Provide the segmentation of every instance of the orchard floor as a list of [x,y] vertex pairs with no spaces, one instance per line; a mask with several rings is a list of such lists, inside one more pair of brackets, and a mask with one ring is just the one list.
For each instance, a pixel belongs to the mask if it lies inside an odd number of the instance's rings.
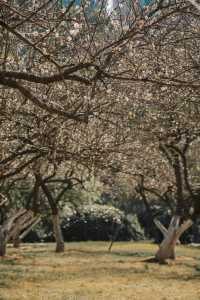
[[104,242],[82,242],[80,243],[72,243],[66,244],[66,251],[62,254],[54,254],[54,244],[22,244],[21,248],[17,251],[10,247],[8,249],[8,255],[5,259],[0,259],[0,300],[101,300],[107,299],[110,300],[169,300],[173,299],[188,300],[200,300],[200,248],[193,248],[186,246],[181,246],[177,247],[178,258],[176,262],[170,262],[165,265],[160,265],[145,261],[155,253],[157,246],[152,244],[142,243],[115,243],[111,253],[107,253],[108,243]]

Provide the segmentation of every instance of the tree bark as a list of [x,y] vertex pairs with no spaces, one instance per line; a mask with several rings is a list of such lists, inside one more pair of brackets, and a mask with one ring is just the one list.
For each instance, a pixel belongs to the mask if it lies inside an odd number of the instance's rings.
[[176,240],[175,231],[173,233],[167,236],[161,244],[158,251],[157,250],[156,257],[156,261],[157,259],[160,263],[164,263],[167,259],[171,259],[175,260],[176,256],[175,249],[176,244]]
[[5,231],[4,230],[2,226],[0,226],[0,257],[2,257],[6,255],[6,244],[7,244]]
[[57,253],[61,253],[65,251],[64,250],[65,246],[63,237],[60,224],[59,214],[53,214],[52,217],[53,226],[54,234],[56,242],[56,251]]
[[19,237],[20,239],[21,240],[26,237],[33,228],[41,221],[41,217],[35,216],[28,225],[28,227],[21,233]]
[[59,212],[58,208],[57,203],[53,197],[48,187],[45,183],[40,174],[35,174],[36,179],[41,186],[42,189],[47,198],[48,201],[51,208],[52,214],[52,218],[54,234],[56,242],[56,252],[59,253],[64,252],[64,241],[60,225]]
[[178,216],[174,216],[171,221],[168,231],[156,254],[156,260],[160,263],[164,263],[167,259],[171,259],[175,260],[176,256],[175,249],[177,242],[184,231],[185,231],[192,225],[192,221],[190,220],[185,221],[182,225],[178,225],[180,224],[180,217]]
[[[162,223],[158,220],[154,219],[154,222],[156,226],[162,233],[164,238],[166,238],[168,234],[168,231]],[[177,243],[175,244],[180,245],[181,244],[180,240],[177,240]]]
[[21,241],[19,235],[19,233],[17,233],[13,238],[13,247],[15,248],[19,248],[20,246]]

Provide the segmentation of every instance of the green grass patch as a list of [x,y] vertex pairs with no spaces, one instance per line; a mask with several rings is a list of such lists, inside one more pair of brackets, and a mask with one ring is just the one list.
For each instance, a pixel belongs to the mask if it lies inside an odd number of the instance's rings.
[[0,261],[0,265],[16,265],[16,260],[14,259],[1,259]]

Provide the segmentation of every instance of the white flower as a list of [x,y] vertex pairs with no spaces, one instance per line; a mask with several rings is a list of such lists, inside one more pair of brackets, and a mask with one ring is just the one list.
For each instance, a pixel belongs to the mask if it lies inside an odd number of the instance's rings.
[[80,29],[81,27],[82,26],[78,23],[74,23],[74,28],[76,29]]
[[31,33],[33,34],[32,35],[36,37],[40,34],[36,31],[35,31]]
[[162,88],[161,86],[161,91],[166,91],[168,89],[166,88],[168,87],[164,86]]
[[72,36],[76,36],[79,32],[79,29],[72,29],[71,31],[70,29],[70,33]]

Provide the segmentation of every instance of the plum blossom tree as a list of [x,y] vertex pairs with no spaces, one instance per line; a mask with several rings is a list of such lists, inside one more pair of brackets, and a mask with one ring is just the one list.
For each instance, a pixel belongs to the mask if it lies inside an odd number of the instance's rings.
[[[100,170],[109,168],[116,161],[120,161],[124,169],[135,174],[143,174],[151,187],[166,191],[169,185],[173,184],[176,188],[175,214],[168,235],[157,256],[159,260],[174,256],[174,249],[169,249],[172,239],[174,244],[181,232],[174,239],[174,234],[179,226],[179,221],[185,219],[185,199],[179,187],[177,164],[181,163],[182,173],[185,169],[182,157],[182,137],[178,144],[178,152],[176,138],[183,132],[188,132],[191,136],[199,126],[199,33],[198,29],[199,17],[192,6],[184,1],[166,4],[162,0],[143,12],[133,4],[129,14],[121,15],[118,10],[109,15],[102,1],[95,10],[90,11],[89,2],[83,0],[78,8],[73,0],[61,11],[59,1],[46,1],[34,2],[32,7],[23,2],[7,1],[0,1],[0,33],[1,37],[0,84],[1,91],[0,106],[0,119],[2,130],[0,134],[0,179],[4,180],[23,172],[34,174],[36,165],[42,166],[44,170],[40,170],[40,184],[47,197],[46,185],[43,181],[43,176],[49,176],[50,170],[56,170],[70,163],[84,167],[96,174]],[[166,149],[164,158],[162,149]]]

